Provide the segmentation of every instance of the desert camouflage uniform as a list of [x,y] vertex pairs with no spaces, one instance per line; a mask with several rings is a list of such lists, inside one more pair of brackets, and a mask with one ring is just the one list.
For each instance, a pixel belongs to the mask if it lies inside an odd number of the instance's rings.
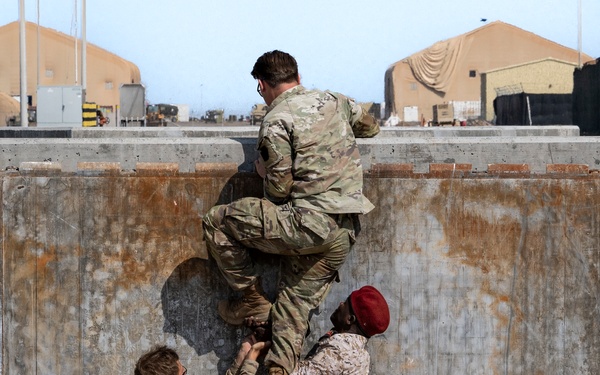
[[[351,375],[364,375],[369,374],[370,358],[369,354],[366,349],[367,338],[360,335],[349,333],[335,333],[330,331],[327,335],[323,336],[315,347],[305,359],[298,362],[297,368],[289,375],[334,375],[338,374]],[[228,370],[227,375],[254,375],[258,369],[258,364],[256,361],[246,360],[239,369],[234,366]]]
[[204,235],[208,248],[228,283],[235,290],[242,290],[255,283],[258,276],[247,248],[257,249],[263,252],[282,255],[278,297],[271,310],[273,326],[273,344],[265,362],[270,365],[276,364],[290,372],[295,368],[307,329],[309,312],[317,307],[327,294],[354,241],[358,226],[357,214],[369,212],[374,207],[362,193],[363,180],[360,156],[355,137],[373,137],[379,132],[379,127],[373,117],[365,113],[360,106],[342,95],[296,86],[279,95],[271,104],[261,126],[258,139],[258,148],[267,172],[264,182],[264,198],[243,198],[227,205],[214,206],[203,219]]

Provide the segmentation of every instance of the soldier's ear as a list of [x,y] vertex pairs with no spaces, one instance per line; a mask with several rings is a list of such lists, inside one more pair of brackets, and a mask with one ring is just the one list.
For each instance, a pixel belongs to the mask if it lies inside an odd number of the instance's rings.
[[301,84],[301,77],[299,73],[297,75],[297,80],[298,84]]
[[353,314],[349,314],[347,320],[348,325],[357,324],[356,316]]

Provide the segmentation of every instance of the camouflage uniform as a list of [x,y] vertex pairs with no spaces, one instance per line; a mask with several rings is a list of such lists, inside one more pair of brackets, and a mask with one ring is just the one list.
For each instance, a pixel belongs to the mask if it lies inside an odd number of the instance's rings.
[[[322,337],[311,353],[303,360],[299,361],[297,368],[289,375],[312,375],[327,374],[364,375],[369,374],[370,358],[369,354],[366,349],[366,345],[368,340],[365,336],[349,333],[340,333],[328,332],[328,334]],[[239,369],[234,365],[228,370],[227,375],[255,375],[258,369],[257,361],[245,360]]]
[[299,85],[280,94],[271,104],[261,126],[258,139],[258,149],[267,172],[264,181],[264,198],[243,198],[230,204],[213,207],[203,219],[204,236],[209,250],[230,286],[235,290],[242,290],[255,283],[258,276],[247,248],[257,249],[263,252],[282,255],[280,278],[277,300],[270,311],[273,325],[273,345],[266,359],[267,364],[283,367],[289,373],[295,368],[307,329],[309,312],[317,307],[327,294],[354,241],[358,226],[357,214],[369,212],[374,207],[362,193],[362,167],[355,137],[373,137],[380,131],[375,120],[352,101],[340,94],[306,89]]

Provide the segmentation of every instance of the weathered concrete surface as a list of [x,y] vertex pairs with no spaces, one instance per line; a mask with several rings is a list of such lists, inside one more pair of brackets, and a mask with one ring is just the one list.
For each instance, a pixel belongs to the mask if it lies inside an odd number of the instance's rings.
[[533,172],[543,172],[547,163],[570,163],[587,165],[592,169],[600,168],[600,137],[574,137],[570,138],[552,137],[491,137],[479,138],[472,138],[435,138],[429,139],[407,138],[384,138],[362,139],[359,144],[363,163],[368,169],[373,163],[413,163],[417,172],[427,172],[429,163],[455,163],[460,164],[467,163],[472,164],[474,171],[486,171],[489,164],[501,163],[516,164],[528,164]]
[[118,162],[124,170],[134,170],[138,162],[154,163],[178,163],[181,171],[186,172],[195,171],[195,163],[209,163],[230,162],[238,164],[241,171],[251,171],[253,167],[253,162],[256,158],[256,139],[248,138],[231,139],[227,138],[141,138],[137,139],[109,138],[100,139],[0,139],[0,168],[4,169],[12,166],[17,167],[24,162],[59,162],[64,171],[76,172],[78,162]]
[[[256,138],[206,138],[198,137],[193,138],[126,138],[14,139],[0,139],[0,168],[17,167],[23,162],[59,162],[64,171],[77,171],[77,162],[118,162],[124,170],[134,170],[137,162],[162,163],[178,163],[181,172],[193,172],[197,163],[212,163],[225,162],[236,163],[240,171],[253,171],[253,162],[256,158]],[[571,163],[588,165],[592,169],[600,168],[600,137],[537,137],[519,136],[515,137],[477,137],[425,138],[383,137],[358,140],[364,166],[367,170],[373,163],[413,163],[417,172],[427,172],[429,163],[471,163],[475,171],[486,171],[489,163],[529,164],[533,172],[544,172],[547,163]]]
[[[372,338],[368,345],[372,358],[371,374],[600,374],[600,177],[586,166],[548,166],[548,174],[530,174],[526,165],[490,166],[488,173],[472,173],[469,165],[432,165],[428,174],[413,173],[411,166],[374,164],[366,171],[365,192],[377,208],[362,219],[362,233],[321,311],[313,317],[310,342],[329,327],[328,316],[350,291],[365,284],[376,285],[390,301],[392,321],[385,335]],[[56,164],[30,164],[2,173],[2,365],[4,374],[106,374],[131,373],[136,358],[156,342],[175,346],[191,374],[221,374],[231,361],[243,332],[222,323],[216,316],[216,300],[229,296],[228,290],[207,256],[200,223],[202,215],[216,202],[227,202],[241,196],[260,194],[260,182],[251,174],[237,172],[237,165],[196,164],[197,172],[180,174],[176,165],[139,164],[134,174],[112,164],[81,164],[76,173],[55,170]],[[266,281],[274,282],[274,261],[258,260],[271,273]]]

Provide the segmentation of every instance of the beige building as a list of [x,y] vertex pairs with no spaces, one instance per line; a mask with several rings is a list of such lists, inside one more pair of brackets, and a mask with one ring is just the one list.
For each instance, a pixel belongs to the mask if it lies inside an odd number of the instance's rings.
[[[116,55],[90,43],[87,43],[87,101],[93,102],[107,109],[111,108],[116,109],[119,103],[119,89],[121,84],[130,83],[140,83],[140,71],[136,65]],[[75,38],[57,31],[39,26],[39,33],[40,37],[39,80],[39,86],[60,86],[81,85],[81,41],[79,40],[76,59]],[[14,22],[0,27],[0,49],[3,57],[0,61],[0,91],[14,97],[20,96],[20,79],[19,22]],[[32,105],[37,106],[38,48],[38,28],[36,24],[28,22],[26,28],[27,95],[32,97]]]
[[[420,121],[421,117],[427,120],[433,118],[433,105],[453,103],[455,109],[455,117],[480,117],[483,105],[487,114],[487,104],[481,104],[482,81],[481,74],[505,67],[551,58],[565,62],[577,64],[579,57],[578,51],[571,49],[509,24],[496,21],[462,35],[439,42],[428,48],[403,59],[390,66],[385,75],[385,94],[386,116],[394,113],[404,122]],[[593,59],[589,55],[582,54],[582,63]]]
[[492,70],[481,74],[481,92],[482,110],[481,117],[488,121],[492,121],[494,118],[493,100],[499,95],[506,95],[524,92],[530,94],[570,94],[573,90],[573,73],[578,63],[563,61],[552,58],[545,59]]

